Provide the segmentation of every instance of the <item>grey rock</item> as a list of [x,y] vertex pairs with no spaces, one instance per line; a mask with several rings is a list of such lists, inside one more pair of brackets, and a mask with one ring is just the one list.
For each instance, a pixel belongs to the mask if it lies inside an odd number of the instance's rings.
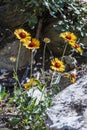
[[[44,28],[43,33],[43,37],[47,37],[50,38],[51,41],[49,45],[48,43],[48,48],[54,53],[52,54],[62,55],[63,54],[64,46],[64,41],[60,38],[58,33],[53,26],[54,25],[56,25],[59,19],[60,18],[56,19],[52,19],[48,25]],[[61,44],[60,45],[60,43],[61,43]]]
[[[17,59],[18,53],[20,42],[18,40],[14,40],[14,41],[7,43],[4,48],[0,49],[0,69],[2,69],[13,70],[16,66]],[[18,64],[18,68],[21,68],[27,66],[30,60],[30,51],[27,49],[22,45],[20,54]],[[12,61],[10,60],[11,56],[12,58],[16,58],[16,61]]]
[[66,56],[65,56],[61,59],[64,59],[61,61],[63,61],[66,67],[66,71],[72,70],[73,69],[77,66],[77,62],[76,58],[75,58],[70,55]]
[[57,95],[53,98],[53,103],[51,107],[49,108],[48,109],[46,115],[47,113],[46,124],[47,130],[87,130],[87,75],[85,76],[80,79],[75,83],[71,85],[62,91]]
[[5,1],[8,3],[2,4],[3,2],[3,0],[0,6],[0,22],[1,26],[3,26],[11,29],[22,25],[25,23],[26,23],[28,16],[29,12],[23,11],[20,10],[23,8],[23,4],[22,4],[21,0],[17,1],[18,0],[10,0],[10,2]]
[[0,130],[10,130],[10,129],[3,127],[5,128],[0,128]]
[[6,127],[4,123],[3,124],[1,120],[0,123],[0,130],[11,130],[7,128]]

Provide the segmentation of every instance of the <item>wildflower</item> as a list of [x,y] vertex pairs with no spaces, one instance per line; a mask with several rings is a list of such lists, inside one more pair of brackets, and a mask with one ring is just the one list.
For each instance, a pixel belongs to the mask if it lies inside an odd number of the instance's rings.
[[71,81],[70,79],[71,83],[75,83],[76,79],[75,78],[71,78]]
[[63,32],[65,33],[61,33],[60,36],[61,37],[64,39],[69,42],[72,41],[76,42],[77,38],[74,34],[75,33],[67,32]]
[[67,73],[63,76],[66,78],[70,78],[70,74],[68,73]]
[[50,68],[57,71],[62,72],[65,70],[65,67],[62,61],[61,61],[57,58],[51,60],[51,64]]
[[10,57],[10,61],[15,62],[16,60],[16,58],[14,57]]
[[75,68],[70,74],[70,79],[71,83],[75,83],[76,79],[76,76],[77,72]]
[[31,34],[27,32],[23,29],[16,29],[14,32],[14,33],[18,39],[22,42],[26,41],[26,39],[29,40],[31,40],[31,35],[30,37]]
[[83,51],[79,45],[75,43],[71,43],[71,46],[78,51],[78,52],[83,53]]
[[38,39],[34,38],[33,37],[31,41],[28,41],[28,40],[23,43],[24,46],[29,49],[39,49],[40,45],[40,41]]
[[44,41],[46,43],[50,43],[51,41],[48,37],[44,38],[43,42]]
[[35,86],[37,84],[35,80],[33,79],[35,78],[31,78],[30,81],[24,84],[24,88],[27,89],[29,89],[33,84]]
[[76,76],[77,72],[75,68],[72,72],[68,73],[67,72],[64,76],[65,78],[69,78],[69,79],[71,83],[75,83],[76,79]]

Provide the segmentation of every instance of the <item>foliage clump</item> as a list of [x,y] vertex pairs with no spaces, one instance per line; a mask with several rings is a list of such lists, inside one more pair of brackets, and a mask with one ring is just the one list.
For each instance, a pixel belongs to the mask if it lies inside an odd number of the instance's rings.
[[[27,21],[29,25],[33,30],[37,24],[39,20],[39,19],[43,19],[46,22],[47,17],[49,17],[49,15],[55,19],[58,19],[58,21],[54,26],[55,28],[59,33],[67,31],[74,32],[75,32],[80,36],[82,37],[87,36],[87,30],[86,32],[87,28],[86,24],[87,22],[87,4],[85,4],[78,1],[80,0],[20,0],[21,5],[22,5],[20,9],[20,12],[29,12],[28,14]],[[0,0],[1,5],[14,2],[14,0]],[[60,19],[57,18],[59,18],[60,15]]]
[[[86,32],[87,26],[86,28],[87,19],[86,21],[87,17],[86,18],[87,14],[87,10],[86,6],[87,4],[83,5],[85,4],[80,4],[80,2],[76,0],[53,0],[55,1],[51,0],[39,0],[41,1],[35,0],[25,0],[27,1],[23,1],[24,7],[30,7],[32,11],[30,11],[29,18],[29,25],[32,27],[34,27],[37,23],[40,18],[44,19],[46,21],[45,17],[46,18],[48,18],[43,16],[48,15],[49,18],[49,15],[54,18],[57,18],[58,20],[57,24],[55,25],[54,26],[56,30],[58,30],[59,33],[67,31],[79,33],[77,34],[81,36],[84,37],[82,36],[87,36],[87,30]],[[60,14],[61,18],[61,20],[58,19]]]

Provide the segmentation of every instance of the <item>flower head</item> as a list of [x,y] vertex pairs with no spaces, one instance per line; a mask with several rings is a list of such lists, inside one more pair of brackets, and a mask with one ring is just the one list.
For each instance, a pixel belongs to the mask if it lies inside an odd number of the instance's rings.
[[13,62],[17,61],[16,60],[16,57],[10,57],[10,61]]
[[34,38],[33,37],[31,41],[28,41],[28,40],[23,43],[24,46],[29,49],[39,49],[40,45],[40,41],[38,39]]
[[71,79],[70,77],[71,81],[70,79],[71,83],[75,83],[76,81],[76,75],[72,73],[71,74]]
[[14,33],[18,39],[22,42],[26,41],[27,40],[31,40],[31,36],[29,35],[32,35],[23,29],[16,29],[14,32]]
[[74,49],[81,53],[83,53],[83,51],[79,45],[75,43],[73,43],[72,46]]
[[75,83],[76,79],[75,78],[71,78],[71,83]]
[[83,51],[79,45],[74,42],[69,42],[70,45],[76,50],[81,53],[83,53]]
[[74,70],[70,73],[66,73],[64,76],[65,78],[69,78],[71,83],[75,83],[76,81],[76,73],[77,75],[76,69]]
[[69,42],[72,41],[76,42],[77,38],[74,34],[75,33],[67,32],[63,32],[65,33],[61,33],[60,36],[62,38]]
[[50,43],[52,41],[47,37],[45,37],[43,41],[46,43]]
[[55,58],[51,60],[51,64],[50,68],[59,72],[63,72],[65,69],[65,67],[62,61],[61,61],[57,58]]
[[67,73],[63,76],[66,78],[70,78],[70,73]]
[[25,83],[24,86],[25,89],[29,89],[32,85],[35,86],[36,86],[37,83],[36,82],[34,78],[31,78],[29,82]]

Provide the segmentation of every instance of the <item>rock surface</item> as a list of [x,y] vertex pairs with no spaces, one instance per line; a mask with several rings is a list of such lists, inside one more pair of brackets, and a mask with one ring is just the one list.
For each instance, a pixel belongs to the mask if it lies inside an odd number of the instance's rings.
[[23,25],[25,23],[26,23],[28,16],[29,12],[21,11],[23,7],[22,1],[20,0],[19,1],[15,0],[12,0],[8,2],[7,0],[5,4],[1,4],[5,2],[2,1],[0,4],[0,25],[5,27],[8,28],[12,29],[13,28]]
[[[16,64],[18,53],[20,42],[17,40],[12,41],[14,42],[10,42],[5,45],[4,48],[0,49],[0,69],[14,70],[12,69],[15,68],[16,66]],[[22,45],[20,55],[18,68],[21,68],[28,65],[29,60],[30,56],[30,51],[24,47]],[[13,61],[12,59],[13,57]]]
[[47,110],[47,115],[46,122],[47,130],[87,130],[87,75],[85,76],[80,79],[75,83],[71,85],[54,97],[53,101],[53,105]]

